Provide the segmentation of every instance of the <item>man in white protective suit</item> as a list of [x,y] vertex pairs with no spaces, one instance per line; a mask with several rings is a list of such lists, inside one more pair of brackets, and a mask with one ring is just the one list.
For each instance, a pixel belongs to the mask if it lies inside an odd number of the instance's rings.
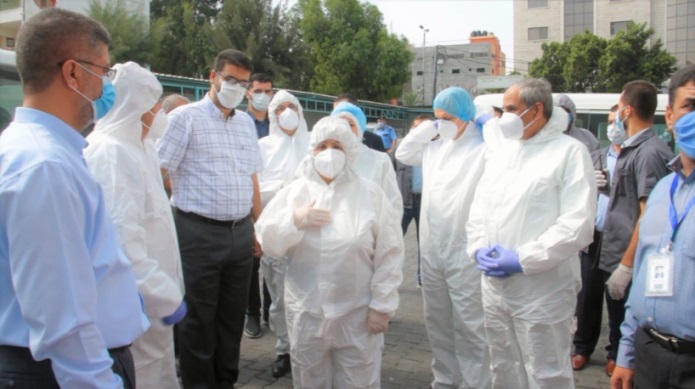
[[311,156],[305,159],[297,170],[298,178],[282,189],[266,207],[256,225],[257,236],[266,254],[275,258],[287,257],[287,271],[285,281],[285,306],[291,350],[293,383],[297,389],[330,388],[379,388],[384,333],[399,304],[398,288],[402,280],[403,242],[399,216],[379,186],[358,176],[352,166],[358,150],[359,141],[351,132],[345,120],[327,116],[318,122],[311,133]]
[[433,103],[434,115],[439,119],[436,123],[426,120],[407,135],[397,149],[396,158],[404,164],[422,166],[423,184],[420,237],[421,251],[421,271],[425,321],[432,352],[433,388],[486,388],[490,386],[489,355],[484,332],[480,274],[466,252],[466,224],[477,184],[483,172],[484,162],[484,147],[482,134],[473,121],[476,109],[470,96],[462,87],[451,87],[439,92]]
[[374,182],[380,186],[396,211],[400,221],[403,213],[403,200],[399,189],[394,167],[388,155],[388,154],[371,149],[362,143],[362,138],[365,131],[367,122],[366,117],[360,108],[348,102],[341,102],[332,111],[331,116],[338,117],[347,121],[353,133],[358,138],[357,154],[354,160],[353,169],[359,176]]
[[550,86],[546,81],[528,78],[507,89],[503,99],[504,115],[499,119],[489,121],[483,131],[486,149],[485,170],[477,188],[468,223],[468,254],[477,261],[482,274],[482,289],[486,336],[490,348],[493,388],[574,388],[574,382],[570,359],[571,338],[570,326],[576,303],[576,295],[581,285],[578,252],[592,241],[594,216],[596,205],[596,185],[588,149],[579,141],[563,134],[568,125],[568,115],[561,107],[554,107]]
[[[259,140],[260,150],[266,167],[259,175],[260,194],[263,207],[284,187],[296,178],[295,172],[301,161],[308,155],[309,135],[306,122],[304,118],[302,108],[297,98],[285,90],[280,90],[274,96],[269,105],[269,135]],[[290,372],[290,347],[285,318],[284,293],[284,282],[287,264],[287,258],[274,258],[264,254],[261,258],[261,270],[272,299],[269,314],[269,323],[277,338],[275,349],[277,357],[272,366],[272,375],[278,378]]]
[[184,288],[180,257],[171,208],[162,183],[158,159],[153,140],[161,136],[167,125],[166,117],[158,101],[162,93],[162,87],[154,75],[134,62],[114,65],[117,72],[114,84],[116,95],[114,106],[105,117],[97,121],[94,131],[86,138],[89,144],[84,153],[88,166],[103,189],[106,207],[116,227],[118,239],[134,269],[138,288],[143,300],[145,312],[152,324],[149,330],[131,345],[136,371],[137,388],[179,388],[175,367],[172,326],[186,315],[186,306],[183,300]]

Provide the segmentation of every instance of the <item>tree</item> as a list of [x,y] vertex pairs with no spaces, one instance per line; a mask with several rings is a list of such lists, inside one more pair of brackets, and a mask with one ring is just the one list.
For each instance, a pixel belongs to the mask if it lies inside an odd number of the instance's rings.
[[104,25],[111,35],[110,54],[113,63],[123,63],[129,61],[133,61],[143,65],[150,64],[150,58],[151,44],[147,18],[136,12],[129,10],[123,0],[119,0],[108,2],[104,5],[98,0],[94,0],[90,5],[88,13],[90,17],[100,22]]
[[648,29],[645,24],[631,24],[627,30],[618,32],[612,39],[606,40],[588,32],[574,36],[571,40],[563,43],[553,42],[542,45],[543,55],[532,61],[529,72],[532,77],[543,77],[552,84],[554,92],[583,92],[589,90],[596,92],[620,92],[625,83],[638,79],[648,80],[657,85],[665,81],[675,69],[677,59],[663,49],[662,42],[657,39],[650,47],[649,43],[654,33],[653,29]]
[[387,33],[382,21],[382,16],[376,6],[356,0],[300,0],[299,4],[303,15],[300,24],[304,39],[309,48],[309,54],[314,65],[310,88],[319,93],[338,94],[349,90],[360,98],[386,102],[390,97],[401,96],[402,86],[410,78],[409,65],[412,59],[412,54],[406,40]]

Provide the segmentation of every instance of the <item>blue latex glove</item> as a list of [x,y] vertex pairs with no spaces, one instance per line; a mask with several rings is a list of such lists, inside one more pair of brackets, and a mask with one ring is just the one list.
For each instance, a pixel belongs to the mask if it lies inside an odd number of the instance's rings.
[[506,274],[510,275],[516,273],[522,273],[523,270],[519,262],[518,255],[514,252],[506,249],[498,245],[493,248],[497,254],[495,261],[498,265],[500,270],[504,271]]
[[181,321],[185,316],[187,312],[187,306],[184,300],[180,305],[173,314],[163,318],[162,321],[165,325],[169,325],[170,326],[175,324]]
[[494,251],[494,247],[485,247],[487,248],[482,248],[476,251],[475,258],[478,264],[477,266],[478,270],[485,271],[491,270],[489,266],[497,267],[496,264],[490,261],[489,258],[490,253]]

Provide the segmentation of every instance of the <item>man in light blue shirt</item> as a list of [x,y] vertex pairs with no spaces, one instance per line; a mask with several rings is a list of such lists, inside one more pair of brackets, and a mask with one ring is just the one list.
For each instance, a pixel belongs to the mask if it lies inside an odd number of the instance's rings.
[[79,131],[107,112],[113,101],[109,82],[114,72],[109,68],[108,33],[100,24],[84,16],[61,9],[43,10],[20,28],[16,50],[18,70],[23,81],[24,107],[17,108],[14,120],[0,138],[0,387],[135,388],[133,363],[128,346],[148,328],[149,324],[143,312],[131,266],[117,245],[114,228],[105,210],[103,194],[87,168],[81,153],[86,144]]
[[669,104],[666,111],[666,120],[670,127],[674,128],[681,154],[668,165],[674,172],[660,180],[649,197],[640,225],[638,246],[635,257],[633,283],[626,306],[625,319],[621,327],[622,336],[618,353],[617,366],[611,380],[611,388],[619,389],[632,387],[634,381],[635,388],[695,388],[695,376],[692,371],[695,364],[695,260],[695,184],[695,104],[695,65],[688,65],[672,75],[669,90]]

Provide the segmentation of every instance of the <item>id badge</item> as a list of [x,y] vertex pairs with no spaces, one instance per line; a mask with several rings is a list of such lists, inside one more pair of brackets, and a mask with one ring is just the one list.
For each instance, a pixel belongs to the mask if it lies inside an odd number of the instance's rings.
[[646,291],[645,296],[652,297],[667,297],[673,295],[674,269],[674,256],[672,252],[665,250],[657,254],[653,254],[647,257],[647,274]]

